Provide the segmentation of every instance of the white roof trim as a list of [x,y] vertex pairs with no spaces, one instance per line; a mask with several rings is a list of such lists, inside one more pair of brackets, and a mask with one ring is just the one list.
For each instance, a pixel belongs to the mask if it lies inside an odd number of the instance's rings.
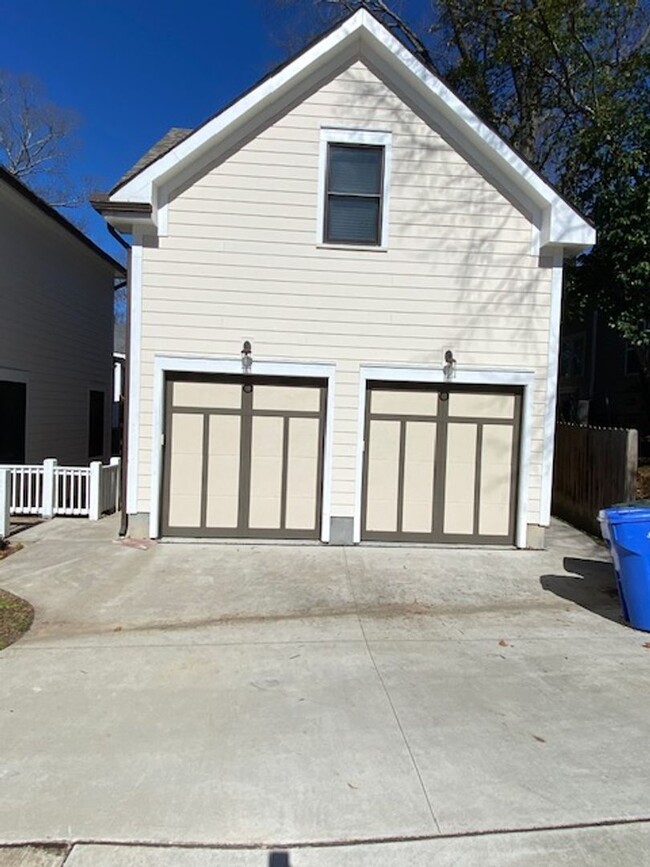
[[110,199],[116,202],[149,202],[157,211],[157,189],[203,156],[226,134],[231,134],[254,114],[297,86],[322,66],[355,44],[382,62],[403,85],[410,88],[416,101],[420,103],[424,100],[453,136],[467,146],[467,150],[508,186],[516,188],[522,197],[541,211],[540,246],[584,248],[595,244],[595,230],[504,141],[484,123],[377,20],[365,10],[360,10],[334,30],[217,116],[202,126],[116,191]]

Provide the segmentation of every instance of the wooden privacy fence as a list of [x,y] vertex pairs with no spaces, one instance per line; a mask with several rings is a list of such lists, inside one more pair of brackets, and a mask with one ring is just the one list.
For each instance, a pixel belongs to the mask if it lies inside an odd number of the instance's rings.
[[636,430],[600,428],[558,423],[556,432],[552,508],[553,514],[594,535],[600,535],[598,513],[600,509],[618,503],[636,499],[636,478],[638,462],[638,436]]
[[102,515],[116,511],[120,506],[120,458],[112,458],[110,465],[102,465],[101,461],[92,462],[89,467],[73,467],[59,466],[56,459],[46,459],[42,465],[0,465],[0,538],[8,533],[8,515],[39,515],[45,518],[60,516],[88,517],[92,520],[98,520]]

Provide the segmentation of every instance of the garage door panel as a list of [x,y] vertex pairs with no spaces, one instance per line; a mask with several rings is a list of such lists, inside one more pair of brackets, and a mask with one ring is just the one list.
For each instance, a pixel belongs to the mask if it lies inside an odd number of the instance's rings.
[[240,416],[212,415],[209,421],[209,434],[206,519],[206,527],[237,528],[238,522],[240,475],[240,455],[241,421]]
[[487,425],[483,425],[481,466],[479,532],[484,535],[507,536],[510,530],[510,507],[512,491],[512,458],[514,431],[512,427],[503,425]]
[[369,430],[368,457],[366,527],[369,532],[393,532],[397,530],[397,503],[399,482],[400,422],[376,420],[370,423]]
[[405,439],[405,463],[404,468],[402,532],[423,533],[431,532],[432,526],[434,495],[434,475],[436,428],[435,423],[417,422],[406,423]]
[[238,384],[226,383],[180,381],[173,383],[173,403],[175,407],[181,407],[225,409],[240,409],[242,400],[242,387]]
[[448,404],[450,417],[486,418],[495,419],[513,419],[515,410],[515,396],[511,394],[485,393],[486,394],[459,392],[450,394]]
[[257,417],[252,419],[252,429],[250,477],[249,528],[254,529],[279,529],[281,525],[284,425],[284,419],[279,417]]
[[171,445],[170,477],[169,486],[169,524],[180,527],[199,527],[201,523],[201,495],[203,464],[203,417],[199,415],[178,413],[174,415],[170,431]]
[[315,529],[315,523],[319,468],[320,438],[320,419],[294,418],[289,420],[289,438],[287,456],[286,527],[290,529]]
[[444,532],[451,534],[472,534],[474,529],[474,511],[475,493],[477,425],[449,423],[447,433],[446,473],[444,508]]
[[418,390],[409,391],[404,390],[377,389],[371,392],[371,414],[389,414],[398,416],[421,415],[436,415],[439,395],[435,392]]
[[303,387],[256,385],[253,391],[253,410],[273,410],[283,412],[319,412],[320,406],[320,389]]

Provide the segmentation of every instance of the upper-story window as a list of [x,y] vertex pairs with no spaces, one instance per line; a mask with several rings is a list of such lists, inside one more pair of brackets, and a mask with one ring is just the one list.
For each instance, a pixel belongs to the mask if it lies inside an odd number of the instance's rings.
[[386,248],[388,236],[388,188],[390,169],[390,134],[355,130],[324,129],[321,133],[321,172],[319,230],[319,242],[328,245],[342,245],[373,248]]
[[380,246],[381,242],[381,223],[384,151],[382,147],[328,144],[327,195],[324,239],[326,243],[342,243]]

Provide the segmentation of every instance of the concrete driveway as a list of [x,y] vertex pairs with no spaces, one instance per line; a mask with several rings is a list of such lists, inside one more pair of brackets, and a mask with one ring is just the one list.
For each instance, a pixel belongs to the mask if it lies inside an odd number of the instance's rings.
[[19,534],[25,549],[0,564],[0,585],[30,600],[38,611],[33,628],[20,642],[0,653],[0,843],[61,842],[61,851],[0,850],[0,863],[62,863],[67,867],[236,865],[425,864],[642,864],[650,845],[650,653],[649,636],[621,625],[608,554],[586,536],[557,523],[547,552],[372,547],[340,548],[289,545],[161,544],[142,550],[115,542],[116,519],[91,522],[59,519]]

